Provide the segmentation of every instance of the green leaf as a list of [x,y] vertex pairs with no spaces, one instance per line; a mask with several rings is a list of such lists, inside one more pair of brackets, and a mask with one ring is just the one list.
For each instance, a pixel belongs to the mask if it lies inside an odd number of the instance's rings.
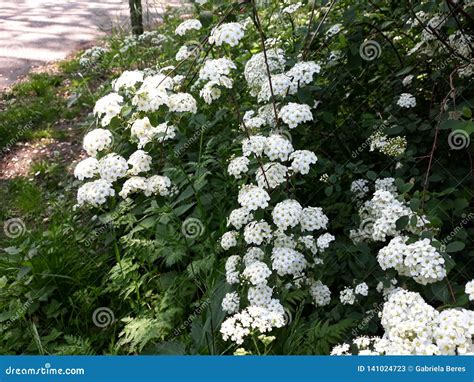
[[408,216],[404,216],[400,218],[396,221],[396,226],[397,230],[401,231],[401,230],[405,229],[409,221],[409,217]]
[[454,241],[454,242],[449,243],[446,248],[446,252],[451,253],[458,252],[464,249],[465,248],[465,244],[462,242],[458,241]]

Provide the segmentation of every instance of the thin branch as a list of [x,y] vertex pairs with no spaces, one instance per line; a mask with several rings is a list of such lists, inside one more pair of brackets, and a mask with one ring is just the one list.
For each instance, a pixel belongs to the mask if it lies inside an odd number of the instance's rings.
[[267,53],[265,43],[265,37],[258,14],[257,8],[256,7],[255,0],[252,0],[253,12],[253,18],[254,24],[259,32],[261,45],[262,47],[267,74],[271,95],[271,97],[275,118],[276,127],[278,128],[279,122],[278,114],[275,99],[272,82],[270,67],[269,68]]

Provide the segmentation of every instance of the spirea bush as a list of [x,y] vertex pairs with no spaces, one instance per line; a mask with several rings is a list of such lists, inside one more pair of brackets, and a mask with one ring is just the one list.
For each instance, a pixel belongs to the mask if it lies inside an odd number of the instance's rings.
[[[168,20],[167,34],[159,35],[164,48],[159,60],[146,69],[123,71],[93,107],[97,125],[84,136],[84,148],[89,156],[77,165],[75,175],[81,183],[77,195],[77,207],[91,209],[114,227],[116,260],[107,272],[105,293],[111,301],[118,298],[129,308],[117,319],[119,352],[234,354],[473,354],[474,312],[468,308],[473,295],[472,200],[473,175],[470,136],[473,131],[472,104],[472,2],[438,1],[409,2],[361,1],[260,2],[255,0],[230,3],[198,1],[188,20]],[[86,53],[89,60],[100,60],[102,49]]]

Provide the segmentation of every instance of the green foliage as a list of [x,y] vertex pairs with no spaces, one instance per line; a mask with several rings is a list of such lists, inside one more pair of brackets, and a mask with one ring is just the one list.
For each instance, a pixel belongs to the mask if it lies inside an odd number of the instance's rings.
[[[332,292],[330,305],[315,308],[305,290],[290,290],[278,296],[293,317],[292,323],[269,334],[279,339],[265,346],[255,333],[243,346],[254,354],[328,354],[335,344],[351,341],[353,328],[360,328],[368,310],[383,302],[383,297],[374,290],[380,281],[387,288],[395,276],[401,286],[419,292],[436,308],[469,306],[463,285],[473,276],[472,259],[474,255],[472,217],[472,146],[454,149],[449,134],[460,130],[472,138],[472,79],[458,77],[460,63],[449,50],[410,54],[423,30],[406,25],[414,10],[435,13],[447,9],[443,1],[427,1],[413,6],[408,2],[339,1],[323,21],[320,10],[327,2],[316,0],[316,15],[311,28],[322,25],[314,39],[307,41],[309,15],[281,15],[278,1],[259,11],[267,37],[278,37],[292,65],[309,42],[306,59],[327,64],[331,52],[340,51],[342,59],[333,65],[324,65],[324,70],[311,85],[288,97],[289,101],[313,105],[315,100],[322,102],[313,112],[314,120],[291,131],[295,148],[314,151],[319,159],[306,178],[291,178],[285,190],[272,192],[272,199],[296,198],[306,205],[321,206],[330,219],[330,231],[337,239],[321,256],[324,264],[314,269],[314,278],[323,280]],[[237,181],[227,174],[228,158],[240,152],[240,114],[257,107],[244,81],[236,81],[232,90],[223,89],[221,99],[209,105],[199,101],[198,114],[174,119],[177,128],[176,145],[150,147],[150,155],[158,159],[156,169],[171,179],[179,192],[171,199],[135,194],[130,202],[117,198],[102,208],[89,212],[74,209],[75,193],[81,182],[73,180],[65,167],[51,160],[32,164],[35,180],[15,179],[1,184],[0,220],[21,216],[27,231],[19,238],[0,237],[0,353],[12,354],[233,354],[237,346],[223,341],[219,329],[225,315],[221,307],[222,297],[235,289],[225,283],[225,254],[218,243],[226,228],[228,213],[237,206],[238,186],[253,179],[247,176]],[[156,31],[169,37],[159,42],[130,40],[126,35],[116,34],[102,44],[108,49],[97,63],[83,66],[78,58],[61,63],[59,75],[36,74],[1,97],[0,146],[41,137],[72,138],[52,126],[61,119],[79,118],[76,134],[92,129],[95,122],[88,116],[98,98],[110,92],[110,82],[123,71],[176,65],[175,55],[181,44],[197,45],[197,35],[190,41],[174,35],[174,30],[181,21],[179,14],[169,13]],[[393,177],[401,197],[418,216],[403,216],[395,223],[398,230],[414,227],[422,214],[430,221],[429,229],[419,235],[431,239],[445,258],[449,278],[425,287],[393,270],[382,271],[375,257],[385,243],[353,243],[349,232],[360,226],[359,203],[350,191],[352,180],[365,179],[372,183],[382,177]],[[207,32],[227,14],[226,22],[252,17],[251,3],[230,10],[226,1],[210,2],[205,8],[196,6],[196,15]],[[240,73],[251,56],[261,50],[258,32],[250,25],[244,38],[246,48],[212,47],[207,57],[231,56]],[[389,138],[406,138],[406,148],[399,156],[370,150],[370,137],[379,130]],[[124,109],[121,116],[113,121],[114,149],[129,155],[134,150],[128,142],[130,110]],[[355,306],[340,305],[339,294],[343,287],[366,281],[372,293]],[[184,90],[194,92],[192,86],[200,66],[191,59],[183,63],[176,72],[185,76]],[[105,328],[97,327],[91,318],[98,307],[111,308],[115,320]],[[375,60],[364,60],[359,51],[365,40],[377,40],[382,52]],[[202,222],[202,232],[194,238],[183,234],[183,223],[191,217]],[[404,91],[416,94],[417,107],[402,110],[395,102]],[[379,317],[375,316],[357,335],[381,335]],[[162,111],[147,114],[154,124],[172,118]],[[458,29],[457,20],[449,16],[442,33],[449,34]],[[345,31],[329,39],[324,33],[337,22]],[[413,75],[413,84],[408,88],[401,82],[406,75]],[[243,246],[231,250],[230,254],[242,253]]]

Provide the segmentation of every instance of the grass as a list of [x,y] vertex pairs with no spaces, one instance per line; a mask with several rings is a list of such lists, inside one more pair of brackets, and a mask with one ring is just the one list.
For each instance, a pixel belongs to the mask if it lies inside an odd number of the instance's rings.
[[[102,281],[108,275],[103,271],[112,267],[116,254],[115,250],[104,245],[104,238],[86,243],[97,222],[87,212],[76,213],[73,208],[78,184],[70,172],[70,163],[52,158],[45,158],[32,163],[28,175],[0,181],[0,223],[12,218],[22,220],[25,230],[18,238],[7,237],[0,229],[0,353],[5,354],[13,353],[58,354],[92,354],[92,348],[108,347],[110,352],[114,352],[114,343],[107,344],[111,337],[80,317],[91,317],[96,306],[108,306],[101,299],[104,292]],[[119,54],[122,36],[114,35],[108,41],[111,50],[104,59],[105,64],[99,67],[85,69],[80,67],[78,57],[58,63],[57,68],[53,73],[31,74],[28,78],[0,96],[0,146],[3,150],[0,159],[19,142],[35,142],[45,137],[67,142],[78,138],[91,123],[90,112],[96,100],[106,92],[112,78],[123,70],[151,66],[157,58],[155,49],[152,54],[140,54],[140,46]],[[9,320],[13,321],[12,326],[2,333],[2,325]]]

